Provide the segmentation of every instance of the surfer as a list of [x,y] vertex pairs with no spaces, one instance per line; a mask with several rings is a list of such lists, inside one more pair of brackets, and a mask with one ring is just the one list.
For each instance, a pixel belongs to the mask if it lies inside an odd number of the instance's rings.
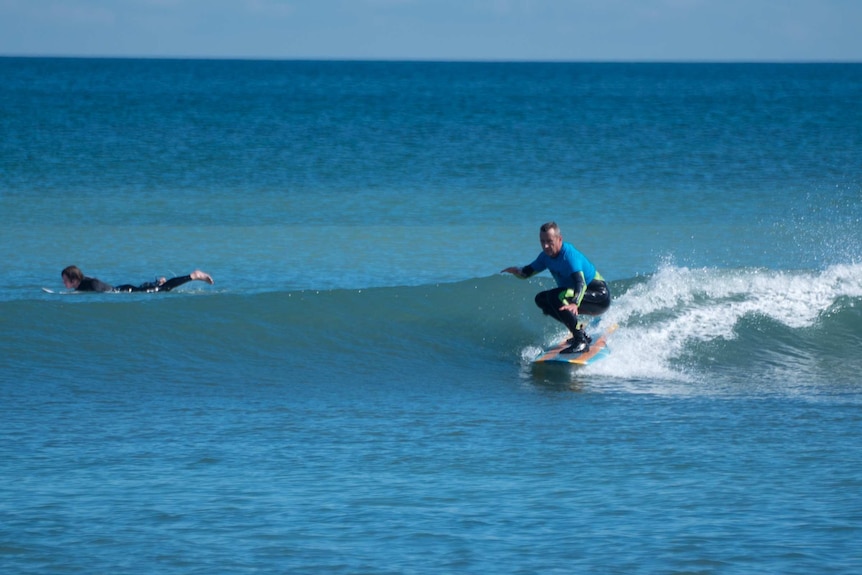
[[209,284],[215,283],[210,275],[200,270],[195,270],[188,275],[168,279],[161,277],[152,282],[146,282],[137,286],[126,284],[115,287],[95,278],[85,276],[77,266],[71,265],[62,270],[61,275],[65,287],[78,291],[109,292],[167,292],[190,281],[204,281]]
[[556,281],[558,287],[538,293],[535,298],[536,305],[546,314],[562,323],[573,333],[569,340],[570,346],[560,353],[580,353],[588,350],[590,341],[584,330],[584,322],[579,321],[579,315],[601,315],[610,307],[611,297],[607,284],[590,261],[570,243],[564,242],[558,225],[554,221],[541,225],[539,239],[543,250],[532,263],[523,267],[509,267],[501,271],[524,279],[548,269]]

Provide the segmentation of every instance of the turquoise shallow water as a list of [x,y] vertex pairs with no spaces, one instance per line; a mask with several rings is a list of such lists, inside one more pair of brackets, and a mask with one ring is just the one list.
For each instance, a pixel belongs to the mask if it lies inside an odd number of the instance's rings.
[[[16,573],[158,572],[483,573],[856,573],[862,568],[860,414],[862,308],[861,65],[497,64],[8,59],[0,59],[0,243],[6,263],[0,273],[0,567]],[[533,294],[552,282],[546,276],[522,282],[496,272],[536,256],[538,225],[551,218],[598,266],[616,296],[612,308],[594,329],[617,322],[609,359],[582,371],[532,367],[529,358],[561,333],[532,303]],[[214,274],[216,285],[189,284],[169,294],[45,294],[41,286],[63,291],[58,272],[71,263],[111,283],[137,282],[202,268]]]

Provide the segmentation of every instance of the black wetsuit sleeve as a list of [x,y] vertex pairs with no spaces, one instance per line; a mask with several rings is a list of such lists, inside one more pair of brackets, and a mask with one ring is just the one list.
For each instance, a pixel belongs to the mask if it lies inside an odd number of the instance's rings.
[[158,286],[158,291],[169,291],[192,280],[191,275],[186,275],[184,276],[176,277],[168,280],[164,283]]
[[535,270],[529,265],[525,265],[521,270],[523,277],[526,278],[531,276],[535,274]]
[[111,285],[94,278],[84,277],[76,289],[76,291],[110,292],[114,289]]
[[574,285],[573,289],[574,293],[574,300],[572,303],[574,303],[579,306],[586,290],[586,284],[583,272],[579,271],[572,274]]

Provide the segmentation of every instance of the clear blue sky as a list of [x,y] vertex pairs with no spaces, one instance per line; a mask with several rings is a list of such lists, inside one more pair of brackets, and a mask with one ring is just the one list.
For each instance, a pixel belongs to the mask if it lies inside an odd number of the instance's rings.
[[862,0],[0,0],[0,55],[207,57],[308,59],[558,60],[585,61],[862,61]]

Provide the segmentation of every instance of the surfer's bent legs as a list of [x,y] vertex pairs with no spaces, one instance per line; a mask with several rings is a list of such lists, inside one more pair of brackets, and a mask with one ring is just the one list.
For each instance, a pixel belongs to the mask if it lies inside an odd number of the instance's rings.
[[578,316],[567,310],[561,310],[559,309],[563,304],[559,296],[568,290],[568,288],[556,288],[538,293],[535,297],[535,303],[541,309],[544,314],[549,316],[562,323],[574,334],[578,331]]
[[[555,288],[538,293],[535,298],[536,305],[547,315],[562,323],[570,330],[575,338],[586,337],[583,331],[583,327],[579,322],[579,316],[569,311],[559,309],[564,304],[560,297],[569,288]],[[602,280],[593,280],[588,286],[579,306],[579,311],[581,315],[599,316],[609,308],[611,300],[610,292],[606,282]]]

